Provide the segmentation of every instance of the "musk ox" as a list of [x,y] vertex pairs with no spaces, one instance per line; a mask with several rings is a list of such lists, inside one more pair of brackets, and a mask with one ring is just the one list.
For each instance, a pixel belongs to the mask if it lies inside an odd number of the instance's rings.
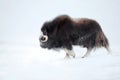
[[44,35],[40,36],[39,41],[40,41],[40,45],[42,48],[55,49],[64,49],[66,53],[66,57],[71,57],[69,56],[75,57],[75,54],[73,50],[73,45],[77,45],[87,48],[87,52],[86,53],[82,58],[83,58],[89,55],[91,51],[95,48],[98,48],[103,47],[107,49],[108,51],[109,49],[109,45],[108,40],[104,34],[99,24],[94,20],[86,18],[80,18],[76,19],[69,17],[71,16],[65,15],[61,15],[59,16],[54,19],[50,21],[45,22],[42,27],[41,30],[43,34]]

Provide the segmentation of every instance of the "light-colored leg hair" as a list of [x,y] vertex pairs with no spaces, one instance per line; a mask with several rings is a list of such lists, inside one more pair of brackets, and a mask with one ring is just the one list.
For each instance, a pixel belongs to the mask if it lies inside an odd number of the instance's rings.
[[75,54],[73,50],[69,50],[65,48],[64,51],[65,49],[66,54],[65,58],[66,56],[67,58],[71,56],[74,58],[75,58]]
[[91,49],[87,49],[87,51],[84,55],[84,56],[81,57],[84,58],[90,55],[90,52],[93,50]]
[[105,47],[108,52],[108,54],[112,54],[112,51],[110,47]]

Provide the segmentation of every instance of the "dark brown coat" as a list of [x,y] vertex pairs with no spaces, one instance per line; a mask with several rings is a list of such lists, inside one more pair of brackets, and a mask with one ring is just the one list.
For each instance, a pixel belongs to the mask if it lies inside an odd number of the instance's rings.
[[100,26],[96,21],[91,19],[85,18],[74,19],[70,17],[67,15],[62,15],[57,17],[51,21],[45,22],[41,29],[41,30],[43,33],[43,34],[48,36],[48,40],[45,42],[41,42],[41,47],[50,49],[53,48],[51,49],[58,48],[65,48],[69,50],[72,50],[72,45],[77,45],[87,48],[88,50],[92,50],[94,48],[105,47],[108,51],[109,45],[109,44],[108,40],[104,34]]

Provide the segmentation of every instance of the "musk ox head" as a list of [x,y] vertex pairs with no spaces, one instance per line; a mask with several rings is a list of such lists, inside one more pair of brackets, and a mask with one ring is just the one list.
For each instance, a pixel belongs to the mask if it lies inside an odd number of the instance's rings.
[[42,34],[39,39],[40,41],[40,46],[43,48],[49,48],[47,49],[55,48],[59,48],[63,47],[64,41],[66,38],[67,40],[67,34],[70,34],[65,31],[66,30],[68,25],[70,25],[70,20],[68,16],[64,15],[61,16],[60,16],[51,21],[45,22],[42,27],[41,29],[42,33]]
[[41,29],[42,33],[42,36],[41,34],[39,41],[40,39],[40,44],[42,48],[46,48],[50,49],[54,47],[54,45],[52,45],[56,42],[55,38],[56,40],[56,33],[55,35],[53,31],[55,31],[51,28],[54,27],[51,22],[45,22],[42,27]]

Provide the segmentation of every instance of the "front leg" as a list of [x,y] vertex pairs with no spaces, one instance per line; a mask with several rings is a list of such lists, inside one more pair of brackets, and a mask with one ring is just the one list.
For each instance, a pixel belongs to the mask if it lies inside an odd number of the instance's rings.
[[75,54],[73,50],[71,50],[64,48],[66,49],[64,49],[66,53],[66,56],[68,59],[71,55],[74,59],[75,58]]

